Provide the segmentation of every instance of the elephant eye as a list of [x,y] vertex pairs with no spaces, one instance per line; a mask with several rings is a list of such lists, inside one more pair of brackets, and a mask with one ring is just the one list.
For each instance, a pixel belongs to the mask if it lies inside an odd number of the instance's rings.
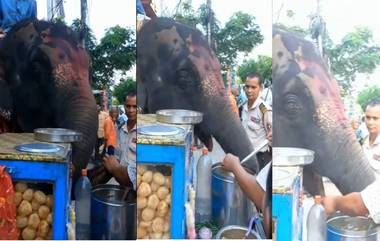
[[302,112],[302,106],[298,96],[294,94],[289,94],[285,96],[285,108],[289,115],[295,117]]

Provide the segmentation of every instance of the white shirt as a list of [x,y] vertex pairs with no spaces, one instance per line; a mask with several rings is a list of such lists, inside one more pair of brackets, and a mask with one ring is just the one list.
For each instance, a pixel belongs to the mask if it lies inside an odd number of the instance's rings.
[[375,141],[371,147],[369,144],[369,137],[366,138],[363,144],[363,150],[372,168],[375,172],[378,178],[380,177],[380,133],[375,140]]
[[[118,147],[116,150],[116,154],[117,158],[122,166],[127,166],[128,175],[133,184],[135,190],[136,188],[136,142],[137,134],[136,130],[137,126],[135,125],[129,132],[127,128],[127,123],[125,123],[118,132]],[[118,184],[114,178],[113,178],[107,183],[112,184]]]
[[[243,105],[242,114],[242,124],[247,133],[248,136],[251,142],[254,147],[259,145],[262,141],[266,139],[267,132],[269,131],[267,128],[269,123],[272,127],[272,108],[259,96],[248,111],[248,102]],[[268,111],[263,115],[259,107],[262,102],[264,104]],[[266,146],[259,151],[264,152],[268,150],[268,147]]]
[[361,192],[361,196],[365,205],[369,212],[370,216],[376,224],[380,224],[380,180],[377,180],[368,186]]
[[269,163],[265,165],[263,169],[260,171],[256,177],[256,180],[257,182],[264,191],[266,192],[266,183],[271,164],[273,163],[271,162],[269,162]]

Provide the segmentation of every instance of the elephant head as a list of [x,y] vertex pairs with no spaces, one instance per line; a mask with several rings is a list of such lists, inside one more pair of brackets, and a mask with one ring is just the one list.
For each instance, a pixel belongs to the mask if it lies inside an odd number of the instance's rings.
[[[274,106],[273,145],[279,147],[299,147],[313,150],[315,154],[314,162],[310,166],[306,166],[304,173],[315,174],[328,177],[338,188],[344,194],[362,190],[375,179],[374,174],[360,146],[356,141],[353,131],[345,115],[338,85],[331,75],[319,53],[312,43],[290,33],[275,29],[273,33],[273,100]],[[305,175],[305,187],[314,195],[322,190],[316,190],[316,183],[307,182],[311,175]]]
[[[212,150],[212,135],[217,140],[225,152],[230,152],[242,158],[249,154],[253,148],[239,119],[233,112],[222,80],[220,63],[214,53],[208,45],[206,40],[199,30],[166,18],[157,18],[145,23],[137,35],[137,67],[138,89],[138,104],[149,112],[154,112],[160,109],[186,109],[198,111],[203,113],[203,121],[195,127],[195,133],[208,148]],[[257,162],[255,158],[252,162],[252,169],[257,170]]]
[[98,123],[96,105],[90,86],[89,71],[89,59],[84,49],[80,47],[77,39],[73,31],[63,24],[55,24],[43,21],[27,20],[16,25],[1,42],[0,51],[0,57],[3,62],[5,82],[0,79],[1,93],[6,92],[6,97],[2,96],[0,106],[11,106],[9,111],[13,113],[13,121],[17,125],[20,131],[31,132],[36,128],[51,127],[72,129],[82,133],[84,137],[82,142],[73,144],[73,161],[76,168],[76,174],[80,173],[80,169],[86,167],[95,143]]

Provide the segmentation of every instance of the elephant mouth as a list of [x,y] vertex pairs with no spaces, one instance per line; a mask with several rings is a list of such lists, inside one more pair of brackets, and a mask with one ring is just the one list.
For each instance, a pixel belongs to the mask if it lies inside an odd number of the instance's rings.
[[7,109],[0,108],[0,117],[1,117],[7,121],[10,121],[11,119],[12,112],[9,110],[5,110]]

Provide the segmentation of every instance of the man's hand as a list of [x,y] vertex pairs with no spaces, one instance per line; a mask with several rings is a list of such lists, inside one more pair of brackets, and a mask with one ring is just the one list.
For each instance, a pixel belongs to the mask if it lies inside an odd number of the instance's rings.
[[223,161],[223,167],[228,171],[234,172],[240,165],[240,161],[238,157],[232,154],[228,153],[225,157]]
[[270,130],[266,137],[269,142],[268,144],[271,148],[272,146],[272,129],[270,129]]
[[324,207],[327,215],[329,215],[336,212],[337,211],[336,208],[336,198],[333,196],[327,196],[322,199],[322,204]]
[[105,167],[110,173],[114,175],[115,171],[116,170],[121,168],[120,165],[120,164],[117,160],[115,156],[106,156],[108,157],[104,157],[103,160],[104,161],[103,163]]

